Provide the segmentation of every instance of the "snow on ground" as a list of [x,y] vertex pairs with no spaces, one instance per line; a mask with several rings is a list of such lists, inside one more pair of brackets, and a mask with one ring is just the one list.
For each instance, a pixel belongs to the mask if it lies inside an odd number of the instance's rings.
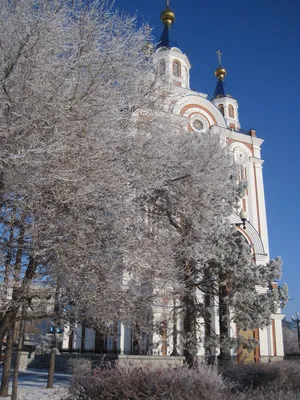
[[[32,370],[20,371],[19,375],[18,396],[18,400],[60,400],[64,398],[68,391],[67,390],[68,384],[69,386],[70,375],[65,374],[61,373],[55,373],[54,382],[54,389],[46,389],[48,372],[45,370],[40,370],[36,369]],[[10,399],[10,397],[6,397],[2,399]],[[0,376],[2,376],[2,367],[0,371],[1,372]],[[11,394],[11,384],[10,389],[9,394]]]
[[[63,388],[44,389],[38,388],[19,388],[18,393],[18,400],[62,400],[64,399],[66,394],[67,394],[67,389]],[[5,398],[10,400],[10,397]]]

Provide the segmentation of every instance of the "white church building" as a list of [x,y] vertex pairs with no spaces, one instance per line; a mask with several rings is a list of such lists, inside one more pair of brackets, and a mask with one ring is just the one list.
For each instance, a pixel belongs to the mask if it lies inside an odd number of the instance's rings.
[[[246,131],[242,129],[239,119],[239,103],[227,89],[225,82],[227,71],[221,64],[221,54],[218,50],[219,65],[215,71],[216,81],[216,86],[212,99],[205,94],[190,90],[190,75],[191,65],[187,56],[178,46],[172,37],[172,26],[175,20],[174,12],[168,7],[160,14],[163,25],[163,32],[154,54],[154,62],[162,79],[170,85],[176,94],[167,105],[170,111],[186,119],[188,131],[204,132],[210,129],[219,133],[225,137],[240,168],[240,178],[248,181],[248,186],[239,208],[247,213],[246,230],[240,225],[241,221],[238,210],[232,214],[231,221],[245,238],[251,247],[256,264],[266,265],[269,260],[269,247],[263,177],[263,160],[261,156],[261,146],[264,140],[259,138],[253,129]],[[118,323],[115,328],[116,336],[106,336],[90,329],[79,326],[73,332],[65,333],[63,343],[63,349],[86,351],[94,351],[98,353],[113,352],[124,354],[134,354],[135,343],[130,328]],[[267,328],[250,331],[238,332],[233,323],[230,329],[230,336],[235,337],[238,333],[247,338],[253,337],[259,341],[259,345],[251,353],[244,349],[231,354],[240,362],[247,361],[264,362],[283,358],[282,321],[283,316],[279,308],[277,313],[272,316],[271,324]],[[157,343],[157,347],[152,347],[151,354],[165,356],[170,355],[173,350],[173,338],[161,337],[162,333],[155,333],[152,338],[152,343]],[[212,318],[213,329],[218,333],[218,314],[217,309]],[[200,347],[199,356],[205,357],[205,349]],[[179,320],[176,327],[180,331],[182,324]],[[179,347],[177,350],[182,356],[183,352]],[[145,354],[150,354],[150,350],[146,349]]]

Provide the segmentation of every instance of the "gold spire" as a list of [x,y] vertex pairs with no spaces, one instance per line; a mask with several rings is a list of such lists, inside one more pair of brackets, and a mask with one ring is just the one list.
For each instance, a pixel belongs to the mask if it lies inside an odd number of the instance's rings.
[[224,81],[225,78],[227,73],[226,69],[221,65],[221,58],[222,54],[220,50],[219,49],[216,53],[218,57],[218,62],[219,66],[218,67],[215,71],[215,76],[216,76],[218,80]]
[[174,23],[175,19],[175,14],[170,8],[170,0],[166,0],[166,9],[161,12],[160,17],[163,24],[168,26],[169,27]]

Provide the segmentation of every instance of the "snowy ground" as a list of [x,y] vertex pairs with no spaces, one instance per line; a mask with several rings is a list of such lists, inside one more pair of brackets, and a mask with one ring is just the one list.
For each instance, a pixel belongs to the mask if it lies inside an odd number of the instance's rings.
[[[46,389],[47,381],[47,371],[35,369],[35,370],[20,371],[19,377],[18,400],[59,400],[63,399],[67,393],[67,388],[69,383],[70,375],[59,373],[55,373],[54,385],[54,389]],[[0,376],[2,376],[2,367],[0,370]],[[10,399],[10,397],[6,397],[2,399]],[[11,395],[11,386],[9,392]]]

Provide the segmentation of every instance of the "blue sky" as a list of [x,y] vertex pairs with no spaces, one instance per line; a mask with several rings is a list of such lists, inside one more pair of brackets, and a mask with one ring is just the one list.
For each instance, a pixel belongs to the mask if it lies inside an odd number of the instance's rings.
[[[216,82],[213,71],[217,66],[216,50],[221,49],[223,54],[222,63],[227,69],[227,85],[231,94],[239,101],[239,115],[242,128],[255,128],[258,136],[266,140],[262,148],[262,156],[265,160],[264,169],[264,176],[271,258],[280,255],[284,261],[283,272],[283,280],[288,284],[291,300],[285,311],[288,317],[300,309],[300,263],[297,258],[297,251],[300,250],[299,230],[300,222],[299,204],[300,190],[299,178],[300,116],[300,80],[299,76],[300,62],[300,4],[299,0],[276,1],[272,0],[228,0],[221,2],[171,0],[170,5],[176,15],[176,21],[173,27],[173,33],[182,51],[187,54],[192,65],[191,76],[191,87],[195,90],[212,95]],[[132,15],[137,13],[139,22],[147,22],[154,28],[153,33],[158,41],[163,28],[159,16],[165,5],[165,0],[116,0],[115,4],[121,10]]]

